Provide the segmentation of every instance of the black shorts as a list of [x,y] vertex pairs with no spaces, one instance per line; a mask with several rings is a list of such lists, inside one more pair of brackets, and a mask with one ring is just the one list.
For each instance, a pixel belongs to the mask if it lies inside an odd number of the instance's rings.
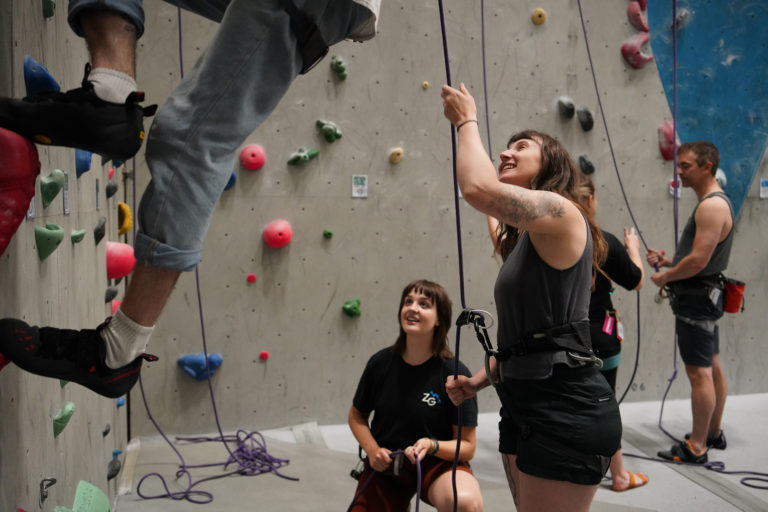
[[[531,428],[531,436],[524,436],[515,420],[502,409],[499,449],[501,453],[517,455],[517,465],[520,471],[537,477],[586,485],[600,484],[607,468],[606,459],[612,456],[620,445],[622,429],[618,405],[613,390],[596,367],[570,368],[564,365],[555,365],[552,378],[537,381],[508,379],[502,384],[505,395],[502,399],[502,403],[509,401],[516,410],[516,415]],[[585,455],[587,460],[563,453],[552,447],[549,438]]]
[[699,367],[711,367],[715,355],[719,354],[719,329],[717,325],[714,325],[714,329],[710,331],[702,327],[688,323],[676,317],[675,322],[677,334],[677,340],[682,360],[687,365]]

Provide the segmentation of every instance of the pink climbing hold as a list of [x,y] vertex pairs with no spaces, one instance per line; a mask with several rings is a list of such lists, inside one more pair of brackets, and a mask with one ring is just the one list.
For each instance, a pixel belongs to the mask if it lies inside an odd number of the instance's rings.
[[647,6],[647,0],[639,0],[638,3],[640,4],[641,10],[645,11]]
[[107,275],[108,279],[116,279],[126,276],[131,273],[135,263],[134,251],[132,246],[124,243],[108,241],[106,245]]
[[121,304],[121,301],[117,300],[113,300],[111,304],[111,314],[114,315]]
[[263,351],[261,351],[259,356],[262,361],[266,361],[269,357],[269,352],[265,350]]
[[0,255],[2,255],[26,214],[31,200],[35,193],[35,180],[40,171],[41,166],[35,145],[29,140],[11,131],[0,127]]
[[633,27],[640,31],[649,32],[649,27],[647,22],[643,16],[642,12],[645,8],[640,6],[640,2],[636,1],[632,1],[628,6],[627,10],[627,14],[629,22]]
[[110,167],[108,171],[108,175],[110,181],[111,180],[114,178],[114,167]]
[[251,273],[247,275],[247,279],[246,277],[248,283],[254,283],[257,281],[257,277],[256,274],[252,273]]
[[275,220],[266,225],[263,230],[263,240],[270,248],[280,248],[286,245],[290,242],[292,235],[291,225],[285,220]]
[[642,68],[649,62],[653,60],[654,56],[644,53],[641,49],[642,46],[649,42],[650,38],[649,34],[645,32],[641,32],[631,37],[622,44],[621,49],[622,56],[633,68],[638,69]]
[[668,161],[673,160],[675,151],[680,144],[679,141],[675,144],[675,136],[673,132],[674,128],[672,120],[666,120],[659,124],[657,131],[660,152],[663,158]]
[[240,156],[240,161],[243,167],[249,170],[258,170],[262,168],[265,163],[265,151],[261,146],[254,144],[245,146],[241,151]]

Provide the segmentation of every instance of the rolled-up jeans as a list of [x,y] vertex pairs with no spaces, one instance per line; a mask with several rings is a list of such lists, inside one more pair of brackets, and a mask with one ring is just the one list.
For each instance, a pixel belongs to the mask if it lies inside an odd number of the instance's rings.
[[[192,270],[200,260],[202,245],[215,208],[234,167],[236,150],[274,109],[302,68],[302,59],[296,36],[291,29],[290,18],[279,0],[249,0],[213,1],[165,0],[170,3],[220,22],[220,27],[195,65],[182,79],[158,111],[148,133],[145,156],[152,177],[141,199],[138,211],[139,230],[134,244],[135,258],[143,264],[179,271]],[[293,0],[294,4],[315,22],[326,43],[334,44],[342,40],[371,15],[370,11],[350,0]],[[119,12],[135,23],[140,35],[144,28],[144,14],[140,0],[69,0],[69,21],[73,30],[82,36],[77,16],[85,8],[106,8]]]

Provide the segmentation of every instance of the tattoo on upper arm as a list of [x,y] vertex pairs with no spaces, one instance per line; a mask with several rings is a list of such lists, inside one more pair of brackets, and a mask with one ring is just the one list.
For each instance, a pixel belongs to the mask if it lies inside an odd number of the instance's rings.
[[510,224],[516,226],[524,222],[530,222],[545,217],[560,218],[564,216],[566,212],[564,204],[565,199],[556,194],[535,192],[532,196],[527,192],[511,189],[502,197],[494,198],[489,201],[488,205],[501,219]]

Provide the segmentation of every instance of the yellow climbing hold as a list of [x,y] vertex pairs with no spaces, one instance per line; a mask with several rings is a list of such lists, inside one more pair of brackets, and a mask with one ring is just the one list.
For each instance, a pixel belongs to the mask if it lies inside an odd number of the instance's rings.
[[531,20],[535,25],[539,25],[543,24],[546,20],[547,14],[545,10],[541,8],[536,8],[533,12],[531,16]]
[[422,88],[425,90],[429,88],[430,84],[428,81],[423,81],[422,84]]
[[133,221],[131,209],[129,205],[123,202],[117,202],[118,212],[118,235],[121,236],[126,234],[131,231],[133,225]]
[[391,150],[389,155],[389,159],[391,163],[396,164],[400,162],[402,160],[403,156],[403,149],[400,147],[396,147]]

